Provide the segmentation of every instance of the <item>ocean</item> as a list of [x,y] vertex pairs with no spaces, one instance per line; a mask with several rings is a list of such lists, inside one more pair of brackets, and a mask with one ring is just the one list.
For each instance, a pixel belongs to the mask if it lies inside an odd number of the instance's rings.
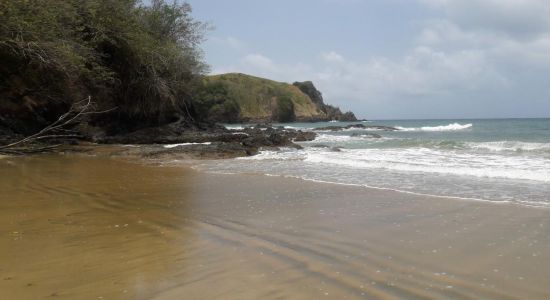
[[[550,208],[550,119],[452,119],[448,120],[387,120],[362,122],[366,125],[382,125],[396,127],[398,131],[380,131],[365,129],[351,129],[336,132],[320,131],[315,141],[298,143],[305,149],[282,149],[278,151],[262,151],[258,156],[203,163],[196,167],[203,170],[218,173],[248,173],[301,178],[307,180],[393,190],[409,193],[449,197],[472,201],[491,201],[501,203],[509,203],[537,207]],[[298,123],[273,125],[304,130],[312,130],[317,127],[344,126],[361,122],[327,122],[323,123]],[[381,138],[374,138],[367,133],[378,134]],[[243,127],[228,124],[228,128]]]

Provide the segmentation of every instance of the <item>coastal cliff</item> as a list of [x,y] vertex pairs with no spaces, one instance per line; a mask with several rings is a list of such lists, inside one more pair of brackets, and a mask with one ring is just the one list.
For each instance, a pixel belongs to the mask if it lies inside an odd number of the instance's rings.
[[292,122],[296,121],[303,122],[338,120],[343,121],[357,121],[355,115],[351,112],[342,113],[339,108],[325,104],[321,92],[316,89],[311,81],[297,82],[290,84],[238,73],[225,74],[205,77],[202,86],[197,94],[198,99],[209,109],[201,113],[209,120],[213,122],[233,123],[256,122]]

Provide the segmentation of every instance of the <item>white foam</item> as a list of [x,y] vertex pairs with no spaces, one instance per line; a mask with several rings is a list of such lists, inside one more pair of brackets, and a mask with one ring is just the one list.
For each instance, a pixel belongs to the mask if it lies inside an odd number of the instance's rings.
[[[423,193],[391,188],[385,187],[381,187],[373,186],[365,184],[359,184],[345,183],[330,181],[323,180],[313,179],[306,177],[292,176],[284,175],[280,175],[280,177],[284,177],[295,178],[313,182],[331,184],[349,186],[364,187],[370,189],[378,190],[389,191],[419,196],[433,197],[451,199],[457,199],[462,200],[475,201],[488,202],[498,204],[508,204],[513,202],[506,200],[502,200],[498,201],[488,200],[481,198],[468,197],[452,196],[439,195],[435,194]],[[546,203],[542,202],[536,202],[539,206],[537,207],[547,207]]]
[[245,129],[245,127],[241,125],[225,125],[225,128],[229,130],[241,130]]
[[342,152],[314,151],[307,150],[307,156],[303,161],[311,163],[328,164],[357,169],[383,169],[404,172],[413,172],[434,173],[491,178],[502,178],[550,182],[550,160],[539,158],[530,158],[515,156],[505,156],[488,154],[484,155],[453,152],[422,148],[411,148],[407,149],[343,149]]
[[386,131],[386,129],[382,128],[370,127],[364,128],[360,128],[352,127],[350,128],[346,128],[342,129],[343,132],[356,131]]
[[[498,201],[472,197],[450,196],[427,193],[424,193],[392,188],[374,186],[366,184],[348,183],[326,180],[316,179],[305,176],[287,175],[279,174],[261,173],[262,176],[273,177],[290,178],[313,182],[318,183],[339,185],[342,186],[361,187],[369,189],[387,191],[412,195],[419,196],[440,198],[461,200],[481,202],[486,202],[496,204],[513,204],[513,202],[509,200],[498,200]],[[526,206],[538,208],[548,208],[549,206],[547,202],[529,201],[517,201]],[[202,170],[212,174],[230,175],[247,174],[237,171],[231,171],[233,172],[216,170],[217,171],[209,170]],[[191,168],[198,170],[201,170],[197,165]]]
[[210,142],[205,142],[203,143],[184,143],[172,144],[164,145],[164,148],[169,148],[167,149],[174,148],[180,146],[197,145],[209,145],[212,143]]
[[338,143],[359,142],[378,143],[391,140],[395,140],[397,138],[383,137],[377,138],[367,135],[359,135],[355,136],[345,135],[329,134],[319,133],[313,141],[305,142],[300,143],[303,144],[309,144],[328,143],[326,144],[333,143]]
[[284,129],[290,129],[306,131],[314,129],[313,127],[305,127],[289,126],[284,126]]
[[450,131],[456,131],[468,129],[474,126],[472,125],[474,124],[465,124],[453,123],[448,125],[436,126],[412,127],[403,127],[397,126],[396,128],[401,131],[424,131],[429,132]]
[[303,151],[299,151],[293,148],[282,148],[281,151],[271,151],[273,150],[262,151],[258,154],[253,156],[236,158],[239,160],[250,160],[254,161],[275,160],[279,161],[290,160],[304,160],[307,154]]
[[550,151],[550,143],[521,142],[519,141],[496,141],[492,142],[471,142],[465,143],[469,148],[479,150],[487,150],[497,152],[505,151],[514,152],[523,152],[521,151],[533,152],[544,151],[542,152]]
[[247,133],[243,132],[232,132],[232,135],[240,135],[251,136]]
[[355,140],[357,140],[357,137],[352,137],[348,135],[339,135],[321,134],[317,135],[317,136],[313,142],[322,143],[322,142],[329,143],[347,142]]

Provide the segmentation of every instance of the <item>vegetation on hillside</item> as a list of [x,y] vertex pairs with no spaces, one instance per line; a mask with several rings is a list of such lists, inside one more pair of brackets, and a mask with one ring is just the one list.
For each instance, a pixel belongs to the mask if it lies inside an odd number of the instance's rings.
[[212,106],[225,104],[232,109],[223,109],[224,115],[208,110],[200,112],[212,117],[221,122],[250,121],[274,121],[279,122],[302,121],[324,121],[329,120],[356,121],[354,114],[350,112],[342,113],[340,109],[324,103],[322,95],[315,87],[311,81],[299,82],[292,84],[284,83],[239,73],[231,73],[205,77],[201,86],[199,95],[196,102],[199,106],[208,108]]
[[188,3],[168,2],[164,0],[152,0],[149,5],[143,5],[136,0],[19,0],[15,1],[0,1],[0,124],[13,129],[25,129],[32,132],[53,120],[73,103],[91,95],[93,100],[102,108],[118,108],[108,117],[132,120],[136,123],[151,122],[164,122],[183,116],[189,119],[195,116],[192,100],[193,89],[207,68],[203,62],[199,45],[208,26],[191,18],[191,8]]
[[239,121],[240,113],[240,107],[236,101],[232,98],[222,82],[215,81],[211,82],[205,80],[202,84],[197,87],[194,100],[196,113],[200,118],[209,122],[226,122],[231,123]]
[[[239,110],[232,110],[232,120],[237,119],[241,121],[282,121],[303,120],[314,120],[326,118],[326,115],[322,111],[318,105],[314,103],[310,97],[302,92],[299,88],[290,84],[275,81],[243,74],[232,73],[205,77],[202,87],[200,95],[197,102],[203,107],[209,107],[208,103],[214,103],[219,104],[224,103],[224,101],[237,104]],[[226,122],[230,122],[229,119],[217,119]]]
[[295,121],[296,116],[295,115],[294,109],[294,105],[290,97],[286,96],[282,96],[282,97],[277,98],[276,107],[275,107],[273,119],[279,122],[291,122]]
[[310,121],[337,118],[341,115],[339,109],[324,104],[321,95],[311,82],[288,84],[241,74],[228,74],[213,76],[204,76],[208,68],[203,59],[200,44],[209,26],[192,18],[190,5],[185,2],[170,0],[150,0],[146,5],[139,0],[18,0],[0,2],[0,133],[30,135],[46,127],[84,99],[92,99],[94,111],[109,111],[101,115],[87,114],[82,126],[90,132],[110,135],[134,131],[141,128],[182,121],[181,124],[193,126],[203,122],[279,121],[286,122],[295,120]]

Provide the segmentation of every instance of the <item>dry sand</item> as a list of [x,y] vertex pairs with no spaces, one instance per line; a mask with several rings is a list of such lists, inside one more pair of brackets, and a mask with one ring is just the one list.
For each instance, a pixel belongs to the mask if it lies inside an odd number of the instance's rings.
[[149,166],[101,157],[65,156],[20,157],[0,159],[0,299],[357,299],[550,299],[550,210],[529,208],[512,205],[415,196],[395,192],[309,182],[299,180],[255,175],[216,175],[199,173],[182,166]]

